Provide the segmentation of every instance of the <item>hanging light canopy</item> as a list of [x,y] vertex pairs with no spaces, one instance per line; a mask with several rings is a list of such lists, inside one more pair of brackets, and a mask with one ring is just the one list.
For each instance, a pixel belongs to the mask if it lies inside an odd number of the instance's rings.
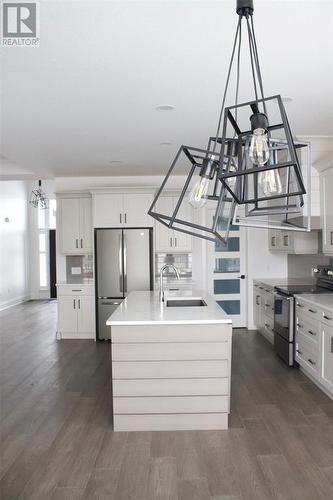
[[[295,144],[285,109],[280,95],[265,97],[264,93],[253,19],[253,0],[237,0],[236,11],[239,16],[215,136],[210,138],[206,150],[187,146],[181,146],[148,212],[153,217],[170,228],[213,241],[217,238],[226,243],[231,225],[235,224],[269,228],[269,217],[280,218],[281,225],[287,225],[289,230],[293,230],[293,224],[290,219],[291,214],[301,216],[306,192],[301,169],[296,149],[309,146]],[[245,24],[254,96],[250,102],[239,103],[239,92],[242,38],[242,28]],[[160,199],[167,190],[170,179],[174,174],[186,176],[179,199],[171,214],[167,214]],[[196,214],[207,204],[215,210],[212,223],[200,215],[195,215],[195,223],[188,215],[185,204],[194,206]],[[225,107],[234,64],[236,68],[236,80],[234,105]],[[295,225],[295,230],[309,230],[309,223],[305,226]],[[239,205],[244,207],[243,217],[239,217]],[[263,215],[267,216],[259,223],[256,217]],[[184,157],[188,160],[188,166],[184,166]],[[309,179],[311,165],[307,165]]]
[[40,179],[38,182],[38,188],[33,190],[32,190],[29,203],[36,208],[40,207],[42,209],[47,209],[49,206],[49,201],[45,193],[42,189],[42,182]]

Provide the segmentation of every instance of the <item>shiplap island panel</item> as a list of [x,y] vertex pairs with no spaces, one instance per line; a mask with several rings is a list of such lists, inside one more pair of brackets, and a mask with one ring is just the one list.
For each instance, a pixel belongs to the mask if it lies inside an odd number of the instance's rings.
[[132,292],[106,322],[111,328],[112,376],[113,380],[113,422],[115,431],[124,431],[206,429],[226,429],[228,425],[228,415],[230,408],[230,381],[232,324],[223,311],[209,295],[197,292],[187,292],[187,299],[202,297],[206,305],[191,307],[168,307],[167,302],[161,303],[157,292]]

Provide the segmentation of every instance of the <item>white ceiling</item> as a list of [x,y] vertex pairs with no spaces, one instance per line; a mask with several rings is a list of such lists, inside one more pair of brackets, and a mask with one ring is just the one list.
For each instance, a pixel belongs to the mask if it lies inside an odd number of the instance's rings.
[[[41,39],[39,48],[4,48],[2,56],[2,156],[2,175],[51,177],[62,176],[155,175],[165,172],[180,144],[205,146],[209,135],[214,134],[236,23],[235,0],[215,1],[93,1],[41,1]],[[333,1],[287,1],[255,0],[255,21],[266,95],[279,94],[293,96],[293,102],[285,104],[295,135],[333,135]],[[250,73],[244,69],[241,94],[244,99],[251,97]],[[176,106],[174,112],[155,112],[155,105],[170,104]],[[168,140],[172,145],[159,145]],[[110,163],[119,159],[123,163]]]

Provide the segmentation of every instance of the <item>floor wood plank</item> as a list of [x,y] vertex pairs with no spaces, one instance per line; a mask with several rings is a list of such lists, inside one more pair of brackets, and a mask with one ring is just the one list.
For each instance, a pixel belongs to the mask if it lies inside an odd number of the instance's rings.
[[297,369],[289,369],[274,355],[271,345],[257,333],[244,330],[235,330],[233,338],[232,388],[230,426],[228,431],[207,431],[114,433],[112,428],[110,344],[106,342],[96,343],[89,340],[73,340],[55,341],[56,302],[33,301],[0,312],[0,380],[1,400],[0,421],[1,443],[0,497],[6,500],[297,500],[327,500],[333,498],[333,403]]

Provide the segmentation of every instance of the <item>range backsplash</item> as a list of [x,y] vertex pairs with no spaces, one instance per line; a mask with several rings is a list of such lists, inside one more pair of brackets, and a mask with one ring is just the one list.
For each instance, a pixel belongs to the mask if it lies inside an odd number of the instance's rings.
[[322,254],[312,255],[294,255],[288,254],[288,277],[295,278],[304,278],[313,276],[312,271],[317,265],[333,264],[333,259],[329,257]]

